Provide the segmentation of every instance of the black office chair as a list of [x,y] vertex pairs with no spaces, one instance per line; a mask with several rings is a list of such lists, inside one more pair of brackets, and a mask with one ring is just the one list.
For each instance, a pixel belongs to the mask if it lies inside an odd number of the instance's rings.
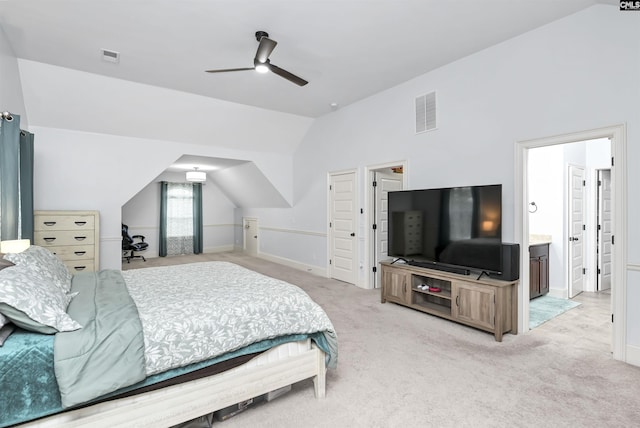
[[[141,255],[135,255],[134,253],[135,251],[139,252],[147,249],[149,245],[148,243],[144,242],[145,237],[142,235],[134,235],[132,238],[129,234],[127,225],[122,224],[122,241],[123,259],[126,259],[128,264],[132,258],[140,258],[146,262],[146,259]],[[134,239],[140,239],[140,242],[135,242]]]

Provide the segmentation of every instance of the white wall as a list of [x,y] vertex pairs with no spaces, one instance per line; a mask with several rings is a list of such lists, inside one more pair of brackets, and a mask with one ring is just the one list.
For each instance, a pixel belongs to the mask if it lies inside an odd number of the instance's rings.
[[[185,182],[185,173],[178,173],[164,172],[123,205],[122,210],[122,222],[129,226],[130,235],[139,234],[145,236],[145,242],[149,242],[149,246],[143,255],[147,257],[157,257],[159,252],[160,181],[179,182]],[[235,206],[210,179],[203,185],[202,195],[203,209],[203,252],[229,251],[234,248],[234,234],[235,230],[234,217]]]
[[[268,212],[253,214],[270,218],[269,226],[284,229],[302,229],[319,234],[308,245],[305,251],[322,255],[326,242],[327,172],[355,168],[360,171],[360,195],[364,195],[364,166],[408,159],[408,188],[414,188],[495,183],[503,183],[503,233],[505,241],[515,241],[514,179],[520,172],[515,170],[514,149],[516,142],[625,123],[627,128],[628,200],[629,237],[640,236],[640,223],[633,220],[640,217],[640,193],[634,190],[640,186],[640,169],[633,166],[640,164],[640,110],[637,103],[640,98],[640,15],[620,12],[617,7],[598,5],[473,55],[317,119],[294,156],[294,208],[280,217],[269,216]],[[414,97],[437,90],[438,127],[435,131],[414,135]],[[640,266],[640,240],[628,239],[628,263]],[[628,325],[640,325],[640,311],[634,310],[628,312]],[[640,346],[640,335],[630,330],[629,343]],[[639,283],[630,281],[628,295],[638,295]],[[280,240],[279,246],[287,246],[298,238],[293,236]],[[326,266],[327,258],[320,258],[319,266]],[[360,207],[367,208],[361,198]]]
[[128,136],[161,140],[210,145],[244,150],[289,153],[294,150],[312,122],[311,118],[288,114],[177,91],[65,68],[43,63],[20,59],[19,66],[23,82],[24,97],[29,105],[32,124],[40,126]]
[[566,173],[564,162],[564,150],[562,146],[550,146],[529,150],[528,156],[529,168],[529,202],[535,202],[538,208],[536,212],[529,214],[529,234],[550,235],[552,240],[549,250],[549,280],[550,288],[562,291],[567,289],[567,284],[564,266],[564,244],[565,238],[564,223],[565,201],[564,182]]
[[[154,141],[159,144],[185,144],[184,154],[198,155],[200,149],[186,150],[200,145],[231,151],[237,155],[245,152],[245,157],[234,157],[238,159],[254,161],[259,169],[290,205],[292,200],[291,162],[284,166],[282,162],[283,156],[290,156],[311,124],[311,118],[262,109],[210,98],[88,73],[31,61],[19,59],[19,66],[25,103],[30,107],[30,125],[43,128],[66,129],[104,135],[118,135]],[[252,157],[251,153],[262,153],[258,159]]]
[[[234,204],[239,207],[251,207],[253,206],[266,208],[271,207],[290,207],[291,205],[274,186],[270,185],[269,181],[253,162],[247,162],[231,167],[209,172],[212,181],[220,184],[221,189]],[[290,194],[291,185],[286,185],[287,194]]]
[[[638,55],[640,28],[638,17],[620,13],[615,7],[597,6],[473,55],[317,119],[294,156],[294,207],[290,213],[271,220],[270,226],[286,229],[301,229],[319,233],[308,250],[321,255],[326,245],[326,172],[358,168],[360,172],[360,196],[365,194],[364,166],[406,159],[409,188],[417,188],[476,184],[503,183],[504,241],[514,241],[514,176],[514,146],[519,141],[627,122],[630,142],[638,131],[639,120],[637,107],[639,60]],[[414,135],[414,97],[435,90],[437,94],[438,130]],[[326,266],[327,258],[320,258],[320,266]],[[640,260],[640,251],[632,250],[636,257]],[[361,196],[360,207],[367,209]],[[363,263],[365,251],[361,251],[360,258]]]
[[22,91],[17,59],[7,39],[3,29],[0,26],[0,112],[8,111],[14,114],[20,115],[21,125],[21,129],[28,129],[28,121]]
[[236,159],[252,159],[270,179],[275,176],[274,182],[291,181],[291,156],[268,153],[260,153],[176,142],[171,142],[32,126],[31,130],[36,134],[35,147],[34,205],[36,210],[100,210],[101,232],[100,268],[119,268],[121,264],[121,220],[122,206],[166,169],[171,164],[185,154]]
[[[305,248],[297,254],[287,252],[288,257],[299,261],[315,253],[314,267],[326,268],[326,230],[327,172],[355,168],[360,171],[360,205],[364,210],[364,166],[407,160],[408,188],[497,183],[503,183],[503,234],[506,241],[515,241],[514,176],[515,142],[625,123],[627,135],[629,237],[640,236],[640,199],[640,169],[633,166],[640,164],[640,110],[637,103],[640,98],[640,14],[620,12],[616,6],[598,5],[470,56],[315,120],[310,128],[302,119],[277,116],[276,130],[292,127],[298,131],[272,136],[271,140],[301,138],[302,142],[293,157],[263,154],[245,149],[245,157],[239,155],[232,142],[218,140],[215,128],[207,127],[197,141],[182,141],[178,134],[166,141],[156,133],[172,116],[175,104],[191,112],[190,101],[197,107],[193,115],[186,114],[187,126],[227,115],[224,106],[154,88],[144,88],[114,79],[108,80],[19,61],[25,104],[38,113],[28,117],[36,135],[36,209],[100,209],[105,221],[102,236],[115,241],[104,254],[117,254],[104,267],[119,265],[120,207],[182,153],[253,160],[284,196],[289,185],[293,209],[245,210],[260,219],[260,224],[283,233],[264,234],[264,247],[280,251],[296,247],[304,234]],[[436,90],[438,98],[438,130],[414,136],[414,97]],[[640,267],[640,241],[629,238],[627,250],[629,265]],[[236,133],[249,141],[251,134],[241,133],[241,121],[234,117],[223,136],[234,139]],[[629,275],[628,296],[640,296],[638,275]],[[125,137],[110,136],[108,122],[119,126],[122,120],[131,122],[125,129],[117,128]],[[628,343],[640,347],[640,331],[628,327]],[[640,311],[628,310],[627,326],[640,325]],[[88,132],[64,131],[56,128],[89,127]],[[245,214],[244,210],[235,210],[235,222]],[[152,133],[143,135],[127,134],[128,130]],[[233,112],[242,117],[244,109]]]

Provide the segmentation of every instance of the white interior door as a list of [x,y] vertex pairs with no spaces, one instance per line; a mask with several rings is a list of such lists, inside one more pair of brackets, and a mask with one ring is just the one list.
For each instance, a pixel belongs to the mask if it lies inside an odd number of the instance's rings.
[[253,218],[244,218],[244,252],[252,256],[257,256],[258,252],[258,223],[257,219]]
[[330,179],[330,229],[330,254],[329,267],[330,277],[356,285],[358,271],[356,267],[357,263],[356,216],[356,176],[354,171],[349,173],[331,174]]
[[584,246],[585,242],[584,237],[584,217],[585,175],[584,168],[572,165],[569,168],[569,267],[569,287],[568,294],[570,299],[580,293],[584,290]]
[[378,263],[388,258],[388,192],[402,190],[403,188],[403,177],[402,173],[389,172],[389,167],[382,171],[375,171],[374,174],[374,195],[375,204],[373,221],[376,226],[374,231],[375,241],[375,257],[372,265],[378,267],[374,275],[374,288],[380,287],[380,279],[381,271],[379,268]]
[[611,289],[612,262],[612,247],[611,243],[612,231],[612,212],[611,171],[608,169],[598,171],[598,232],[597,236],[598,268],[598,283],[597,290],[599,291]]

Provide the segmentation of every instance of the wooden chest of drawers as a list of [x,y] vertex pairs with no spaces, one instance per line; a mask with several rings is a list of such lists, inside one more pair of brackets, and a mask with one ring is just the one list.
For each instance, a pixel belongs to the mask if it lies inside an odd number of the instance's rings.
[[72,274],[82,271],[99,271],[99,211],[34,211],[34,244],[48,249],[58,256],[65,264]]

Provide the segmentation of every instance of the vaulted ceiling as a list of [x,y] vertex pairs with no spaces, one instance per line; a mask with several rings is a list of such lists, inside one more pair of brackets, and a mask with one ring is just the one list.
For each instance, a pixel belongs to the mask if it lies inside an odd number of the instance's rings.
[[[457,60],[599,3],[618,5],[617,0],[180,0],[0,0],[0,26],[21,65],[21,77],[30,125],[177,142],[201,144],[240,150],[292,154],[315,119]],[[183,171],[199,165],[237,206],[285,206],[290,203],[290,191],[272,183],[265,172],[242,156],[184,157],[167,171]],[[257,48],[256,31],[266,31],[277,44],[268,59],[274,64],[310,82],[300,87],[273,73],[260,74],[252,70],[211,74],[204,70],[252,67]],[[166,120],[179,110],[190,124]],[[117,63],[102,55],[104,50],[118,53]]]
[[[446,64],[598,3],[618,4],[612,0],[250,0],[111,0],[91,1],[69,0],[0,0],[0,23],[17,57],[44,63],[307,117],[317,117],[394,86]],[[264,30],[278,43],[270,57],[272,63],[310,81],[308,85],[300,87],[272,73],[262,75],[252,71],[213,74],[205,73],[207,69],[251,67],[258,43],[254,35],[257,30]],[[102,49],[119,52],[119,63],[104,61]]]

